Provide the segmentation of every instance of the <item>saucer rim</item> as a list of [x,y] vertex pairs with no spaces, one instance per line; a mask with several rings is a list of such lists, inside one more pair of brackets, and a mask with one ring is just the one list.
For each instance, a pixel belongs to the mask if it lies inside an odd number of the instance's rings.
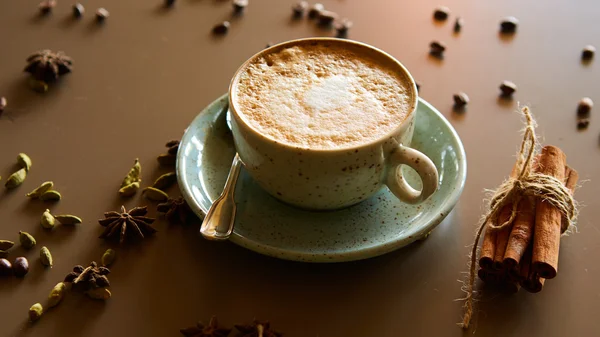
[[[240,246],[261,254],[285,260],[319,263],[346,262],[366,259],[382,255],[406,246],[425,237],[444,220],[456,205],[464,189],[467,176],[467,159],[463,143],[455,129],[439,110],[419,96],[417,108],[422,104],[432,111],[446,126],[457,145],[457,160],[459,164],[457,179],[457,183],[449,194],[441,203],[436,212],[429,221],[423,221],[425,225],[406,236],[399,237],[383,243],[374,244],[368,247],[331,254],[323,253],[314,253],[304,252],[277,247],[268,246],[235,232],[235,228],[229,240]],[[185,151],[179,151],[176,163],[177,178],[182,195],[194,212],[201,217],[209,211],[193,197],[187,178],[184,173],[184,168],[180,164]],[[184,147],[194,133],[189,132],[190,128],[205,113],[214,109],[216,105],[228,104],[228,94],[226,93],[210,103],[195,117],[186,129],[182,137],[180,149]]]

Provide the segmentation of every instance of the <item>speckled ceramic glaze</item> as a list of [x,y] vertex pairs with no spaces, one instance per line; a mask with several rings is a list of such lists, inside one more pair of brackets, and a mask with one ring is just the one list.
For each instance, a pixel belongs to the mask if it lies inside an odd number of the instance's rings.
[[[428,103],[420,99],[412,146],[427,155],[435,164],[439,173],[439,189],[426,201],[418,205],[412,205],[401,202],[386,188],[379,191],[372,197],[356,205],[336,211],[308,211],[285,204],[266,192],[242,169],[236,191],[236,199],[238,208],[234,231],[230,241],[259,253],[283,259],[312,262],[337,262],[363,259],[380,255],[397,249],[425,236],[447,216],[457,202],[462,191],[466,177],[466,159],[462,144],[457,134],[445,118]],[[185,132],[178,152],[177,169],[179,183],[184,197],[197,214],[205,213],[222,191],[235,151],[231,132],[227,127],[223,110],[229,98],[224,95],[210,105],[198,115]],[[406,169],[404,173],[408,182],[416,188],[420,188],[420,180],[412,170]]]
[[[232,79],[229,91],[233,138],[237,150],[246,170],[262,188],[276,198],[295,206],[307,209],[324,210],[340,209],[358,203],[371,197],[385,185],[401,200],[408,203],[420,203],[437,190],[438,174],[432,161],[420,152],[410,148],[410,143],[413,136],[417,102],[417,91],[415,82],[407,69],[390,55],[374,47],[358,42],[344,39],[324,38],[306,38],[284,42],[266,49],[253,56],[240,67]],[[247,67],[263,55],[271,53],[279,53],[284,49],[297,46],[318,46],[342,48],[377,58],[406,83],[407,110],[405,119],[398,119],[397,124],[391,132],[382,134],[376,139],[351,147],[324,149],[314,149],[286,144],[264,135],[255,129],[246,122],[243,109],[237,101],[240,75],[251,76],[255,82],[262,81],[260,72],[248,72]],[[417,191],[406,184],[401,169],[402,165],[409,165],[418,173],[422,180],[422,191]]]

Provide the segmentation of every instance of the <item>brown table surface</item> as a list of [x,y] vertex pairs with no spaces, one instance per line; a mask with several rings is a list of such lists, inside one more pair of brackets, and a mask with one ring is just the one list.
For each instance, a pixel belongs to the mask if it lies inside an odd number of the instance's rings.
[[[468,180],[459,204],[426,241],[371,260],[339,264],[302,264],[265,257],[231,244],[207,242],[197,234],[197,226],[185,228],[157,220],[158,235],[137,245],[119,248],[119,258],[110,275],[113,297],[104,304],[73,295],[31,327],[27,323],[27,309],[35,302],[44,301],[50,289],[76,265],[98,260],[108,244],[97,238],[102,229],[96,221],[106,211],[149,203],[140,196],[122,202],[115,190],[137,156],[142,160],[144,182],[150,182],[162,172],[155,159],[168,139],[178,138],[200,110],[227,90],[229,80],[239,64],[269,43],[301,37],[332,35],[306,20],[291,22],[291,1],[251,1],[244,16],[232,19],[229,35],[214,39],[209,32],[214,24],[231,16],[229,1],[180,0],[170,12],[160,8],[160,1],[86,0],[86,14],[79,22],[70,18],[72,2],[60,1],[53,14],[41,19],[37,13],[37,0],[0,1],[0,96],[7,96],[9,106],[0,119],[0,174],[5,178],[14,170],[16,154],[23,151],[33,158],[33,167],[24,184],[12,193],[0,192],[0,238],[16,241],[19,229],[35,234],[39,245],[29,252],[16,247],[10,257],[28,256],[32,269],[24,279],[0,278],[0,336],[179,336],[178,330],[216,314],[226,326],[258,318],[271,320],[273,326],[291,336],[460,336],[464,332],[454,324],[461,320],[460,285],[476,223],[483,210],[483,189],[496,187],[509,173],[520,138],[521,119],[515,112],[519,103],[530,104],[539,124],[538,132],[543,142],[560,146],[568,155],[569,164],[579,170],[584,185],[576,194],[582,205],[577,234],[564,238],[561,249],[559,275],[535,295],[523,291],[511,296],[484,292],[472,330],[480,336],[591,336],[600,334],[600,287],[600,231],[595,220],[600,217],[598,170],[600,166],[599,123],[593,115],[588,131],[576,131],[575,108],[584,95],[600,101],[600,59],[583,66],[579,56],[586,43],[600,47],[599,7],[596,1],[474,1],[446,0],[453,13],[445,25],[432,22],[432,11],[438,1],[326,1],[325,6],[355,21],[349,37],[377,46],[400,59],[422,85],[421,96],[436,106],[452,123],[464,142],[468,159]],[[23,69],[27,55],[43,48],[66,51],[75,61],[75,70],[44,95],[29,90]],[[39,226],[40,214],[49,206],[53,212],[81,215],[85,223],[74,229],[60,228],[48,233]],[[53,180],[65,199],[50,205],[25,199],[24,194],[45,180]],[[499,38],[498,20],[512,14],[521,20],[513,39]],[[511,103],[497,100],[499,83],[508,78],[520,87]],[[472,99],[464,116],[452,112],[452,93],[465,90]],[[443,62],[428,57],[428,44],[435,39],[446,41],[448,48]],[[49,246],[54,256],[56,266],[45,271],[38,260],[39,246]],[[95,25],[92,14],[99,7],[106,7],[111,14],[103,27]],[[454,35],[451,30],[456,14],[466,19],[462,33]]]

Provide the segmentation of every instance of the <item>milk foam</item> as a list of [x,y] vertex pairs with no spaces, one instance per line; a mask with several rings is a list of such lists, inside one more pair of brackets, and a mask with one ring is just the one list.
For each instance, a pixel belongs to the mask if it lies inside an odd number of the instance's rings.
[[233,93],[237,111],[248,124],[262,134],[275,140],[289,145],[307,148],[324,149],[345,148],[368,142],[379,138],[398,127],[412,108],[412,91],[405,76],[397,71],[392,64],[384,62],[369,50],[354,50],[333,44],[328,46],[322,44],[306,45],[301,44],[283,49],[260,57],[250,63],[239,77],[237,89]]

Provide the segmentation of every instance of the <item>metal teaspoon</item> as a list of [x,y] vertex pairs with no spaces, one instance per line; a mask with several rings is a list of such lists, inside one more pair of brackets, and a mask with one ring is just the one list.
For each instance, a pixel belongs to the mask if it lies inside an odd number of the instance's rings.
[[[242,164],[241,159],[236,151],[223,191],[220,196],[212,204],[201,225],[200,232],[204,238],[211,240],[222,241],[229,239],[234,227],[236,208],[236,204],[234,198],[235,187],[238,179]],[[231,131],[231,118],[227,104],[223,110],[226,114],[227,125]]]

